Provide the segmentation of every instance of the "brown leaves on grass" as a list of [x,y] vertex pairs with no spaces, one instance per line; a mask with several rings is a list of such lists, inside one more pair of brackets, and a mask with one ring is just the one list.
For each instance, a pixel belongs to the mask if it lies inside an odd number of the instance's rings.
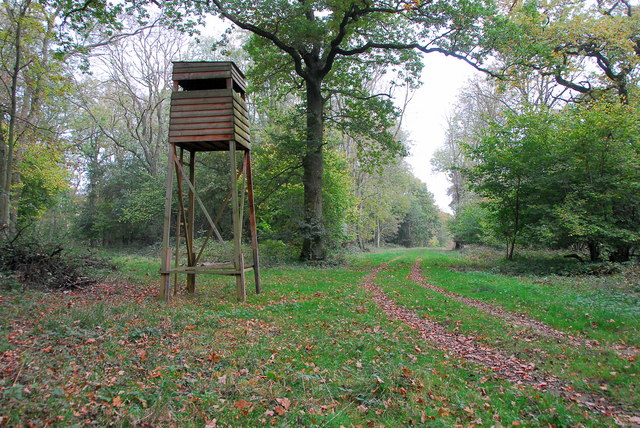
[[249,408],[253,405],[251,403],[245,400],[238,400],[240,401],[236,401],[234,404],[235,407],[240,410],[244,410]]
[[291,405],[291,402],[289,398],[276,398],[276,402],[286,411],[288,411]]
[[112,399],[112,405],[115,407],[121,407],[123,406],[123,402],[120,396],[117,396]]
[[[441,324],[429,318],[421,317],[414,311],[398,305],[375,284],[374,280],[378,273],[386,267],[390,262],[381,265],[369,274],[364,277],[361,286],[371,293],[373,301],[391,318],[402,321],[420,332],[424,339],[433,343],[439,348],[459,358],[471,361],[487,368],[513,383],[528,385],[537,389],[555,392],[564,397],[605,415],[618,415],[626,420],[637,415],[629,415],[622,409],[609,402],[606,397],[595,394],[577,394],[571,387],[564,384],[554,376],[536,369],[535,364],[520,360],[514,356],[506,356],[499,350],[483,344],[473,337],[463,335],[457,332],[450,332]],[[414,264],[414,273],[418,265]]]
[[[428,289],[471,307],[473,307],[487,314],[500,319],[514,326],[522,327],[533,332],[533,336],[542,336],[568,342],[575,347],[579,347],[583,346],[587,348],[602,346],[598,341],[576,336],[563,331],[558,330],[547,324],[529,317],[521,313],[516,313],[508,311],[498,306],[495,306],[482,301],[463,296],[434,285],[427,282],[420,269],[421,259],[417,259],[413,266],[409,275],[409,279]],[[624,357],[625,354],[636,355],[640,352],[639,348],[621,345],[616,345],[613,349],[620,356]],[[525,338],[526,342],[532,340]],[[591,317],[587,312],[586,316]]]

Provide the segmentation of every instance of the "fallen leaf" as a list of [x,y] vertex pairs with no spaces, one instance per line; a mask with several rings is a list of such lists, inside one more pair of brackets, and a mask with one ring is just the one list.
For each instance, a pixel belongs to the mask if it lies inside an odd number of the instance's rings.
[[250,407],[251,405],[251,403],[245,400],[240,400],[236,402],[235,403],[235,407],[240,410],[242,410]]
[[115,407],[121,407],[123,404],[122,400],[120,396],[117,396],[112,399],[112,405]]
[[288,411],[290,407],[291,403],[290,399],[286,398],[276,398],[276,402],[281,405],[284,409]]
[[276,406],[274,409],[275,413],[281,416],[285,414],[286,413],[285,409],[279,406]]

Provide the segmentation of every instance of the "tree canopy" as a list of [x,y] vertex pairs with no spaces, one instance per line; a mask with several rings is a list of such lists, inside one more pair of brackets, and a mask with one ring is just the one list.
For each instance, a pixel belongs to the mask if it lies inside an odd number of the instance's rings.
[[425,2],[417,1],[323,1],[279,2],[269,1],[247,2],[214,0],[210,2],[190,1],[168,3],[164,6],[170,16],[192,15],[200,18],[206,14],[215,14],[229,20],[239,27],[256,35],[250,50],[255,64],[254,75],[260,75],[279,91],[296,92],[304,107],[306,127],[301,145],[304,194],[304,220],[301,225],[303,238],[301,258],[307,260],[325,258],[325,230],[322,195],[326,123],[329,107],[340,97],[347,117],[354,120],[339,120],[343,132],[360,134],[377,145],[380,150],[398,150],[393,138],[388,138],[390,125],[385,115],[375,113],[393,111],[391,103],[380,100],[381,94],[373,93],[361,84],[363,77],[378,69],[390,72],[390,84],[415,84],[421,67],[419,53],[439,53],[457,57],[480,69],[488,51],[482,48],[486,29],[495,15],[496,9],[491,1],[460,2],[456,1]]

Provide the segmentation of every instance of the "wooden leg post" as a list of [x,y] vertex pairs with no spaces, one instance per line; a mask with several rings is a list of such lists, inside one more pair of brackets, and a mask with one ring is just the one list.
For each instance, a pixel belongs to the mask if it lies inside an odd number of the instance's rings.
[[246,301],[246,292],[244,278],[244,266],[241,248],[241,243],[242,225],[240,219],[240,214],[237,185],[236,156],[236,141],[229,141],[231,172],[230,176],[231,184],[232,218],[233,230],[233,256],[234,268],[238,273],[236,274],[237,296],[239,301]]
[[259,258],[258,243],[254,201],[252,177],[251,160],[250,151],[245,151],[244,159],[246,166],[247,191],[249,211],[249,217],[251,240],[253,255],[253,266],[256,292],[258,295],[261,291],[260,269]]
[[161,255],[161,281],[160,300],[168,301],[170,297],[171,279],[170,281],[171,254],[171,249],[169,245],[170,238],[171,216],[171,212],[173,188],[173,165],[175,161],[175,148],[170,145],[169,149],[165,199],[165,206],[163,230],[163,237]]
[[[191,243],[188,247],[188,267],[195,267],[195,252],[194,248],[195,226],[195,151],[190,151],[189,172],[189,180],[191,184],[189,187],[188,221],[190,226],[187,230],[188,235],[186,239]],[[187,276],[187,293],[195,293],[195,274],[190,272]]]
[[[181,209],[179,209],[177,215],[175,230],[175,242],[174,263],[174,267],[177,268],[180,262],[180,251],[182,240],[182,230],[183,214]],[[178,272],[175,272],[173,276],[173,296],[177,295],[179,286],[178,285]],[[180,147],[179,156],[179,161],[182,165],[184,158],[184,149]],[[176,172],[179,182],[179,172],[176,167]]]

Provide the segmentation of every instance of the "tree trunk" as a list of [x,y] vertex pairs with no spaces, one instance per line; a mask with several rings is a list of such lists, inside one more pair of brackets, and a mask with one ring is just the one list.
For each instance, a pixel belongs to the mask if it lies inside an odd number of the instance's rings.
[[626,246],[620,245],[622,246],[616,246],[614,251],[609,255],[609,261],[614,262],[628,262],[631,257],[631,246]]
[[600,244],[594,241],[589,241],[587,244],[589,249],[590,261],[594,262],[600,260]]
[[15,54],[13,68],[11,72],[10,104],[8,130],[8,134],[6,138],[6,147],[4,140],[3,143],[2,157],[0,159],[0,233],[10,233],[16,227],[11,222],[11,183],[12,183],[14,148],[16,137],[17,116],[18,106],[18,77],[21,69],[22,51],[22,28],[23,20],[26,15],[32,0],[28,0],[24,4],[20,5],[17,16],[13,10],[10,17],[15,20],[15,35],[14,44]]
[[302,161],[303,167],[304,207],[304,223],[302,227],[303,241],[301,256],[301,260],[323,260],[325,256],[325,240],[323,216],[323,198],[322,191],[323,185],[322,181],[323,175],[323,145],[324,127],[323,118],[324,100],[321,93],[321,79],[306,79],[307,109],[307,138],[304,156]]
[[8,207],[9,202],[8,195],[5,191],[6,184],[5,182],[7,162],[6,156],[8,141],[5,133],[4,132],[4,124],[0,121],[0,237],[7,232],[8,226],[8,211],[5,215],[5,207]]
[[10,214],[11,198],[10,194],[13,169],[13,157],[17,120],[17,95],[18,75],[20,71],[21,43],[21,19],[18,19],[16,30],[14,67],[12,71],[10,93],[10,108],[9,115],[8,134],[6,140],[6,149],[3,158],[1,159],[2,165],[0,168],[2,175],[0,178],[0,228],[10,232],[11,226]]
[[516,237],[514,236],[507,240],[506,259],[509,260],[513,260],[513,258],[515,246]]

